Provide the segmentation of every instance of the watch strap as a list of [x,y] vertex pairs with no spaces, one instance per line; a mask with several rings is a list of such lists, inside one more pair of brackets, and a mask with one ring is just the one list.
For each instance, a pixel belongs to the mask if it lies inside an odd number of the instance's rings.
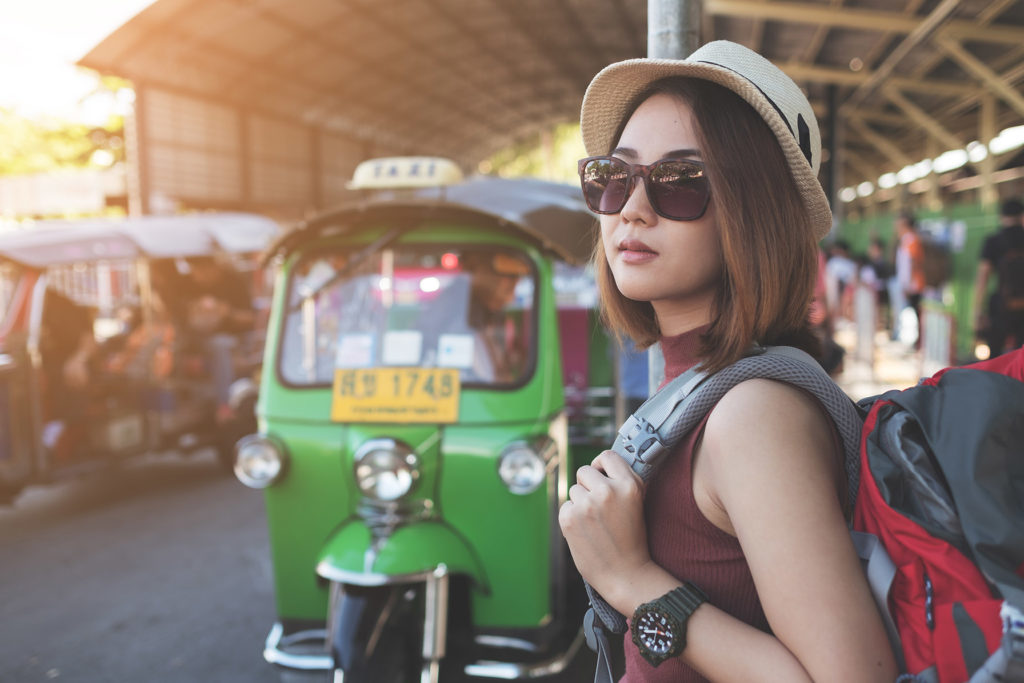
[[684,584],[663,596],[659,601],[662,605],[671,610],[674,615],[684,623],[700,605],[707,601],[707,596],[700,588],[689,582],[684,582]]

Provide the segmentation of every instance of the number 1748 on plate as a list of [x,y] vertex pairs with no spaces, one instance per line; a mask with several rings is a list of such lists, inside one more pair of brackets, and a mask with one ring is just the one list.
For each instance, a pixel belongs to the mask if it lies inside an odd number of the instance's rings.
[[340,422],[453,422],[457,420],[460,389],[459,372],[456,368],[374,368],[370,369],[339,369],[335,371],[332,395],[331,419]]

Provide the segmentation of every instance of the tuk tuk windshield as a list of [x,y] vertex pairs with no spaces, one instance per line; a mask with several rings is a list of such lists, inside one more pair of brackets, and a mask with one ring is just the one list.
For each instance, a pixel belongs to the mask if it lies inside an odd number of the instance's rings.
[[287,383],[300,386],[329,385],[337,369],[393,367],[457,368],[463,384],[514,385],[525,382],[533,366],[536,342],[534,269],[525,254],[513,250],[424,246],[399,246],[373,255],[363,263],[348,263],[358,250],[311,253],[294,266],[288,284],[288,303],[280,355],[280,374]]

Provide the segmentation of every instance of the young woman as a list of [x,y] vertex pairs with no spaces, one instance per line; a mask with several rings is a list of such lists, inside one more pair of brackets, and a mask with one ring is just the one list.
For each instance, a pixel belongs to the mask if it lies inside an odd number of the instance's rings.
[[[581,575],[618,611],[633,618],[625,639],[626,681],[894,681],[897,672],[890,646],[847,531],[849,498],[839,442],[829,417],[813,397],[790,385],[769,380],[748,380],[731,389],[645,486],[612,450],[580,469],[559,516],[561,525]],[[606,67],[589,86],[581,115],[583,140],[591,157],[579,162],[585,197],[600,217],[600,238],[594,257],[607,322],[642,347],[661,341],[668,380],[697,363],[714,372],[739,359],[753,345],[789,344],[812,351],[815,340],[806,322],[816,274],[817,242],[831,227],[831,214],[817,177],[821,141],[810,105],[795,84],[768,61],[736,44],[722,41],[707,44],[686,60],[633,59]]]

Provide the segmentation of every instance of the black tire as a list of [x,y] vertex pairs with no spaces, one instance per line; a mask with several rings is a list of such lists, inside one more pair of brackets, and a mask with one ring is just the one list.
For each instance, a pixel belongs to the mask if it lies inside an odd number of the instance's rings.
[[255,414],[256,393],[246,397],[236,409],[235,417],[220,427],[216,436],[216,447],[218,461],[227,473],[233,472],[235,461],[235,445],[243,437],[256,432],[258,427]]
[[218,440],[215,448],[217,460],[220,467],[226,474],[232,473],[234,469],[235,457],[235,440],[223,438]]
[[365,588],[347,585],[336,611],[331,650],[337,668],[344,672],[345,683],[377,683],[383,681],[419,681],[421,667],[422,625],[422,587],[396,586]]
[[8,485],[0,484],[0,507],[13,505],[16,499],[23,489],[24,485]]

